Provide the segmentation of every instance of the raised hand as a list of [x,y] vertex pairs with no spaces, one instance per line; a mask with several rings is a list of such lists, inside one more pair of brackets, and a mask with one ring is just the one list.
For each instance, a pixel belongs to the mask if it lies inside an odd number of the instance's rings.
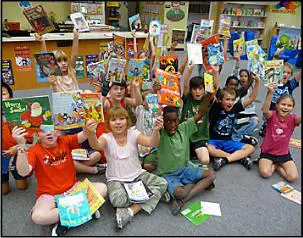
[[98,124],[94,119],[91,119],[87,121],[85,126],[84,129],[84,133],[91,134],[95,134],[96,132],[96,131]]
[[15,146],[13,146],[9,148],[10,149],[6,151],[2,154],[6,157],[12,157],[16,155],[17,151],[17,147]]
[[25,135],[26,137],[28,134],[24,128],[23,127],[19,127],[15,126],[12,131],[12,136],[16,141],[19,145],[25,145],[26,143]]
[[267,86],[268,90],[268,92],[273,93],[274,93],[275,89],[274,88],[278,86],[278,83],[276,82],[271,82],[273,83],[269,83]]
[[79,36],[79,31],[75,28],[73,28],[74,39],[75,38],[77,38],[78,40]]
[[36,41],[37,41],[41,42],[42,40],[42,36],[37,33],[35,33],[35,37]]
[[163,116],[158,116],[157,118],[156,116],[154,127],[153,129],[156,131],[159,131],[162,127],[163,129],[163,122],[164,124],[163,120]]
[[156,92],[159,91],[161,88],[161,86],[159,82],[158,81],[154,81],[153,84],[152,88],[153,88],[154,93],[158,93]]

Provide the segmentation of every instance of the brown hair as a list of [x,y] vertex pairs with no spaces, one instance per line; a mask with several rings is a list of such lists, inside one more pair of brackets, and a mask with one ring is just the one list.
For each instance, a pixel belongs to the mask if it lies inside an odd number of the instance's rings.
[[288,98],[292,100],[293,104],[293,108],[295,105],[295,101],[292,95],[288,94],[283,94],[285,95],[280,96],[280,98],[278,99],[276,104],[278,104],[280,101]]
[[115,106],[111,108],[110,109],[107,116],[106,121],[106,130],[107,132],[111,132],[112,131],[110,127],[110,120],[113,120],[117,118],[126,118],[127,120],[127,128],[131,128],[130,127],[132,124],[130,117],[128,113],[125,109],[120,106]]
[[64,61],[68,61],[68,57],[66,53],[60,49],[59,49],[57,50],[56,50],[53,52],[57,61],[60,62],[63,60]]
[[291,69],[291,75],[293,75],[293,70],[294,72],[293,66],[287,62],[285,63],[284,64],[284,68],[285,66]]
[[221,91],[220,89],[219,99],[222,100],[224,96],[224,95],[228,94],[233,95],[236,97],[236,91],[234,89],[230,88],[228,88],[224,87]]

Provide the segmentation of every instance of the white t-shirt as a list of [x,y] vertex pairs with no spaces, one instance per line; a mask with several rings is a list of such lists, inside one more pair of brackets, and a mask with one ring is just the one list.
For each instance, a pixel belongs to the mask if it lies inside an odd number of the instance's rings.
[[140,175],[144,171],[141,166],[138,157],[137,140],[137,136],[141,133],[133,129],[128,129],[127,134],[127,144],[123,146],[118,145],[112,133],[105,133],[101,135],[107,142],[107,146],[104,150],[107,161],[107,166],[106,173],[107,181],[113,181],[111,180],[121,181],[125,181],[127,182],[132,181]]
[[[245,108],[245,110],[240,112],[239,114],[246,115],[256,114],[256,109],[255,104],[256,103],[252,102]],[[253,89],[253,86],[250,86],[247,91],[247,94],[241,98],[241,102],[242,101],[248,98],[251,93]],[[239,99],[238,97],[238,99],[237,102]]]

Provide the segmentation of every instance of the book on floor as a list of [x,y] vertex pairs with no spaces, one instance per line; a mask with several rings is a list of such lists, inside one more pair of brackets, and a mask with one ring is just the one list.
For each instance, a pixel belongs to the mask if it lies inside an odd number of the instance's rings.
[[70,16],[71,19],[75,27],[79,32],[83,32],[91,30],[89,28],[89,26],[82,13],[80,12],[76,12],[78,13],[72,13]]
[[231,17],[224,15],[221,14],[220,16],[219,29],[219,33],[222,35],[230,38],[231,36],[230,31],[231,21]]
[[111,58],[109,62],[107,76],[108,77],[110,81],[115,82],[120,82],[124,80],[125,80],[125,73],[126,61],[125,59]]
[[72,152],[72,158],[75,160],[83,160],[81,161],[85,160],[84,161],[90,160],[88,152],[86,149],[73,149]]
[[210,93],[214,93],[215,91],[214,80],[213,75],[210,74],[205,72],[204,75],[204,79],[205,91]]
[[60,220],[60,224],[63,226],[74,227],[81,225],[92,219],[92,215],[90,213],[90,209],[88,199],[84,190],[71,194],[65,195],[56,195],[55,197],[58,209],[59,216]]
[[178,56],[174,55],[170,55],[172,56],[160,56],[159,61],[160,59],[160,69],[166,71],[166,72],[174,74],[174,73],[178,72]]
[[215,216],[222,216],[220,205],[219,203],[205,202],[201,201],[201,210],[202,214],[210,215]]
[[292,190],[292,191],[285,193],[281,193],[281,196],[290,200],[300,205],[301,205],[301,192],[296,190]]
[[139,181],[133,182],[124,182],[123,185],[125,189],[130,201],[134,203],[142,203],[150,199],[153,194],[144,183],[140,180]]
[[86,178],[82,181],[82,182],[78,184],[76,188],[73,190],[72,194],[80,191],[83,190],[87,193],[86,194],[88,201],[90,209],[90,213],[91,215],[95,213],[97,209],[103,205],[105,201],[105,200],[97,190],[93,184]]
[[132,57],[129,61],[128,68],[127,80],[130,81],[134,80],[135,78],[141,83],[142,83],[143,77],[143,72],[145,63],[143,62],[146,60],[142,59],[133,59]]
[[187,43],[188,62],[192,62],[192,64],[203,64],[202,52],[202,48],[201,44],[195,44]]
[[284,47],[284,49],[289,50],[295,50],[300,47],[298,47],[298,42],[300,41],[301,37],[301,30],[302,29],[289,27],[281,26],[279,28],[279,33],[278,35],[276,44],[277,48],[281,48]]
[[290,146],[296,148],[301,149],[301,139],[291,138],[289,144]]
[[273,188],[277,191],[281,193],[287,193],[294,190],[294,188],[290,185],[283,181],[279,182],[275,184],[272,185]]
[[28,21],[31,25],[35,31],[37,33],[41,35],[46,33],[51,32],[55,30],[55,28],[53,24],[49,19],[46,12],[44,10],[41,4],[37,6],[33,7],[27,9],[23,11],[23,13]]
[[59,76],[63,76],[63,74],[57,61],[53,52],[46,52],[44,53],[38,53],[34,54],[35,59],[37,64],[39,65],[40,73],[41,77],[47,77],[50,75]]
[[56,130],[64,130],[78,128],[82,128],[84,125],[84,119],[82,118],[82,114],[84,111],[82,99],[81,94],[80,96],[81,91],[80,90],[76,91],[57,92],[53,93],[52,92],[52,96],[53,114],[54,126]]
[[278,83],[278,86],[283,86],[283,64],[284,66],[283,60],[271,60],[269,61],[265,61],[264,68],[265,68],[265,72],[264,85],[266,86],[270,83],[274,82]]
[[93,119],[98,123],[102,123],[104,122],[103,105],[102,107],[101,94],[99,93],[81,93],[82,100],[83,104],[84,112],[84,120],[87,121],[91,119]]
[[233,47],[234,55],[237,54],[240,56],[244,55],[245,53],[245,39],[242,37],[238,39],[233,41]]
[[195,225],[199,225],[206,221],[209,217],[210,216],[206,214],[202,214],[202,210],[201,203],[200,201],[195,201],[191,203],[190,203],[187,208],[183,209],[181,212],[182,215],[184,216],[191,222]]
[[201,33],[203,39],[207,39],[208,38],[213,34],[213,30],[214,20],[205,19],[201,19],[200,25],[200,29]]

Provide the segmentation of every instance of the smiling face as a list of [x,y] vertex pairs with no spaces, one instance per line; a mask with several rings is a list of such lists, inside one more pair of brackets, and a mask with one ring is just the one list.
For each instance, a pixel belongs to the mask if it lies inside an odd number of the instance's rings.
[[37,135],[37,139],[41,141],[42,146],[46,148],[52,148],[56,146],[57,144],[57,139],[60,133],[57,131],[50,131],[48,132],[39,132]]
[[125,91],[125,87],[117,85],[113,85],[110,89],[110,94],[112,98],[116,101],[120,101],[124,98],[126,90]]
[[222,98],[220,102],[220,104],[224,111],[229,112],[233,107],[235,103],[236,98],[235,94],[231,94],[227,92],[224,92],[222,96]]
[[287,117],[293,110],[294,106],[294,102],[290,97],[286,97],[286,98],[281,99],[277,102],[276,107],[277,114],[282,118],[287,118]]
[[177,113],[175,112],[169,112],[164,115],[164,127],[167,132],[169,136],[173,136],[176,132],[179,124],[179,118]]
[[127,131],[128,126],[127,119],[128,118],[121,116],[117,116],[119,117],[114,117],[109,120],[109,128],[112,132],[114,134],[122,134]]
[[228,88],[236,90],[238,87],[238,81],[234,79],[232,80],[231,80],[226,84],[226,88]]

